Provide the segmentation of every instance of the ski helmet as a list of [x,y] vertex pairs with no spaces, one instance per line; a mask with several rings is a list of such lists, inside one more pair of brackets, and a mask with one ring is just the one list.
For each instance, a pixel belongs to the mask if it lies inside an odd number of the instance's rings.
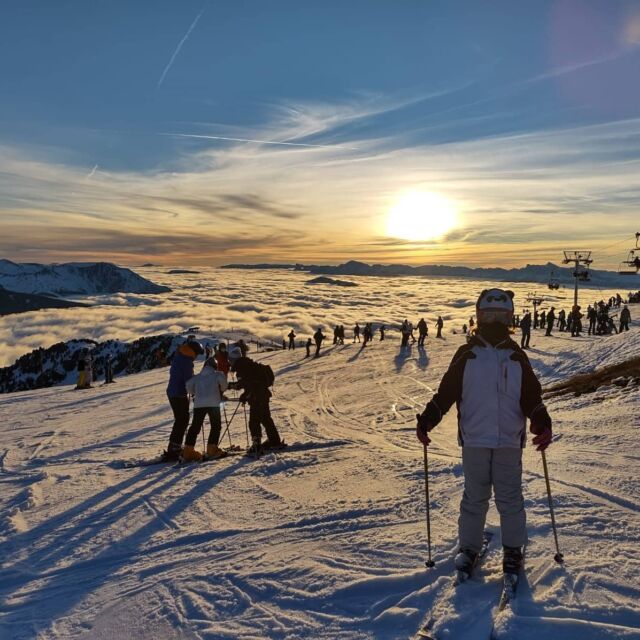
[[199,342],[195,340],[189,340],[187,343],[187,347],[189,347],[194,353],[196,357],[203,354],[204,350],[200,342]]
[[476,310],[477,320],[479,325],[484,325],[496,322],[508,326],[511,322],[513,317],[514,309],[513,299],[514,295],[512,291],[495,288],[482,291],[476,303]]
[[218,366],[216,359],[214,357],[210,357],[205,361],[204,365],[212,368],[216,370],[217,370]]

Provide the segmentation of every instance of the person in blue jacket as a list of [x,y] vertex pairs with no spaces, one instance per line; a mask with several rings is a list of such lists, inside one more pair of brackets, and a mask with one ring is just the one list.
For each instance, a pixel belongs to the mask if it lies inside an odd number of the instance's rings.
[[198,355],[202,355],[204,351],[201,344],[193,339],[179,346],[171,361],[169,380],[166,392],[174,417],[174,421],[167,449],[163,454],[163,460],[168,461],[178,460],[181,455],[184,436],[189,424],[189,399],[185,383],[194,376],[194,362]]

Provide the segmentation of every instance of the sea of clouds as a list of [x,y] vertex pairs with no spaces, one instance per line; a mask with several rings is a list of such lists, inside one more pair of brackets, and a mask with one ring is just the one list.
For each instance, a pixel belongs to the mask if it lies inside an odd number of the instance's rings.
[[[17,358],[33,349],[76,338],[133,340],[140,337],[164,333],[179,333],[197,324],[203,333],[216,335],[245,330],[263,339],[280,343],[292,327],[302,341],[320,326],[330,339],[334,324],[344,324],[349,336],[354,322],[384,323],[393,332],[406,317],[415,324],[424,315],[431,330],[439,314],[445,321],[444,336],[460,330],[475,311],[474,304],[481,289],[499,286],[512,289],[515,293],[516,312],[522,312],[527,294],[535,291],[549,299],[543,306],[570,309],[574,290],[548,291],[545,285],[494,282],[465,279],[408,277],[347,277],[359,286],[346,288],[333,285],[306,284],[313,276],[307,273],[283,270],[231,270],[200,267],[197,274],[168,274],[169,268],[147,267],[134,270],[152,281],[172,288],[172,292],[155,295],[121,294],[76,298],[95,305],[89,308],[54,309],[0,317],[0,367],[12,364]],[[592,288],[581,291],[580,303],[586,308],[586,304],[615,295],[615,291]]]

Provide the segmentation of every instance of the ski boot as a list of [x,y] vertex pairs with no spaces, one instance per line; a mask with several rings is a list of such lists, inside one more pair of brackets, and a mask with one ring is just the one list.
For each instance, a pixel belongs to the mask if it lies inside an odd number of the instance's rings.
[[196,450],[193,446],[185,445],[182,454],[182,460],[185,462],[201,462],[203,458],[202,453]]
[[518,575],[523,565],[523,554],[520,547],[515,547],[503,546],[503,573],[506,575],[512,576],[517,580]]
[[246,451],[246,456],[251,457],[258,458],[263,453],[261,444],[259,439],[254,439],[250,447]]
[[229,454],[225,451],[215,444],[208,444],[207,447],[205,460],[220,459],[225,457]]
[[162,453],[161,458],[161,462],[177,462],[180,458],[182,454],[182,446],[176,443],[170,442],[167,450]]
[[475,552],[468,549],[460,549],[454,561],[456,570],[457,582],[460,583],[464,582],[469,579],[478,560],[478,553]]
[[261,443],[261,447],[262,451],[275,450],[280,450],[286,447],[286,444],[282,440],[272,441],[268,439]]

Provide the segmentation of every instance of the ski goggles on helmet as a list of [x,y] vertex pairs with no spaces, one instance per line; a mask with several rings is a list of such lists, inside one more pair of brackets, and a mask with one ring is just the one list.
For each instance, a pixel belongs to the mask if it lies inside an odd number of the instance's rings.
[[489,307],[477,310],[477,318],[478,324],[486,325],[485,324],[499,323],[507,326],[511,324],[513,317],[513,311],[505,308],[494,308]]

